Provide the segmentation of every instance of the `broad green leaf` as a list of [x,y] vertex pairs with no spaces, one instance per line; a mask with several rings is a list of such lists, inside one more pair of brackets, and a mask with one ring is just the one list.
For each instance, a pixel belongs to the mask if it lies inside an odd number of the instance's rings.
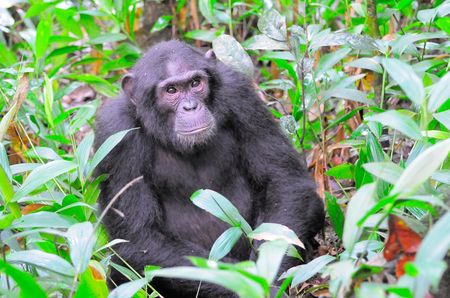
[[270,9],[263,13],[263,15],[259,18],[257,26],[260,31],[269,37],[275,40],[280,41],[286,41],[287,38],[286,23],[285,17],[281,15],[278,11],[274,9]]
[[148,283],[147,279],[143,278],[141,279],[140,279],[124,283],[119,286],[109,293],[108,298],[130,298],[143,287]]
[[0,217],[0,230],[3,230],[10,227],[15,218],[14,214],[10,213],[8,214],[1,214]]
[[11,182],[12,179],[12,173],[11,168],[9,162],[8,155],[4,145],[0,141],[0,167],[2,167],[5,172],[6,175]]
[[434,112],[445,102],[450,98],[450,72],[447,72],[439,81],[437,84],[433,85],[432,89],[428,103],[428,108],[429,112]]
[[425,92],[424,87],[422,81],[416,74],[411,66],[402,61],[395,59],[390,59],[386,58],[382,60],[382,64],[388,73],[392,78],[400,87],[405,93],[408,98],[412,100],[415,104],[420,105],[425,97]]
[[47,18],[41,18],[38,25],[36,30],[35,45],[35,54],[37,59],[41,58],[49,48],[49,39],[52,33],[52,23],[50,17],[45,17]]
[[255,35],[243,43],[244,48],[248,50],[287,50],[290,48],[289,47],[286,42],[282,41],[275,40],[265,35]]
[[398,38],[391,42],[392,52],[400,57],[406,50],[408,50],[417,56],[418,52],[414,43],[418,41],[425,40],[440,38],[446,38],[445,33],[441,32],[437,32],[413,33],[408,33],[408,32],[403,35],[400,35]]
[[361,68],[371,70],[378,73],[382,73],[383,71],[382,67],[381,66],[377,60],[373,58],[361,58],[354,60],[345,64],[347,66],[358,68]]
[[28,194],[49,181],[55,178],[76,168],[76,164],[70,161],[62,160],[55,160],[41,166],[33,170],[22,185],[14,195],[14,200],[20,199],[22,197]]
[[250,226],[246,221],[240,214],[237,208],[227,199],[220,194],[214,191],[206,189],[202,189],[197,191],[192,195],[190,199],[195,205],[217,217],[223,221],[229,224],[233,227],[239,227],[248,235],[252,230]]
[[[450,130],[450,110],[446,110],[446,111],[439,113],[433,114],[433,117],[441,123],[449,130]],[[449,91],[450,93],[450,88]],[[450,85],[450,82],[449,83]]]
[[294,287],[301,283],[305,282],[318,273],[328,264],[336,259],[335,257],[328,255],[323,255],[313,260],[306,264],[297,266],[290,269],[286,275],[286,276],[293,275],[293,279],[290,287]]
[[354,101],[362,103],[371,106],[369,105],[374,105],[374,104],[373,100],[367,98],[367,94],[364,92],[356,89],[350,88],[341,88],[337,87],[339,88],[332,88],[328,90],[322,92],[322,100],[326,100],[330,98],[340,98]]
[[231,227],[221,234],[214,243],[210,251],[209,259],[216,261],[220,260],[228,254],[242,235],[242,230],[238,227]]
[[3,168],[4,167],[0,166],[0,189],[2,193],[4,199],[4,203],[6,204],[10,202],[14,195],[14,190],[10,180],[6,172]]
[[261,285],[241,274],[237,272],[225,270],[208,269],[191,267],[175,267],[173,268],[159,269],[154,272],[154,276],[160,277],[185,279],[192,280],[199,280],[216,284],[228,289],[236,293],[243,298],[258,298],[265,297],[265,292]]
[[344,247],[348,250],[352,251],[355,243],[356,243],[362,233],[363,228],[358,226],[359,221],[371,208],[374,204],[376,185],[375,183],[371,183],[362,186],[353,196],[348,204],[347,208],[345,221],[344,225],[343,242]]
[[388,161],[389,162],[379,162],[367,163],[363,165],[363,167],[366,171],[379,178],[391,184],[395,184],[403,172],[403,168],[392,162]]
[[75,293],[74,298],[84,298],[89,297],[102,298],[106,298],[108,295],[108,288],[105,279],[97,277],[93,270],[98,270],[96,271],[102,270],[101,266],[98,262],[96,266],[90,265],[86,271],[81,275],[78,287]]
[[31,297],[36,298],[44,298],[48,297],[44,291],[35,280],[33,276],[30,273],[21,271],[13,266],[7,263],[0,259],[0,272],[4,273],[13,279],[16,284],[20,290],[20,298],[27,298]]
[[68,228],[76,222],[73,218],[63,215],[57,213],[44,211],[39,211],[41,212],[31,213],[23,216],[19,218],[12,224],[11,228]]
[[207,42],[212,42],[212,41],[223,33],[223,30],[215,30],[217,31],[209,30],[204,30],[200,29],[198,30],[194,30],[187,32],[183,35],[187,38],[199,40]]
[[83,139],[76,149],[75,155],[79,170],[82,174],[82,176],[86,176],[86,167],[88,163],[89,158],[93,143],[94,139],[94,135],[92,133],[88,133]]
[[17,109],[17,105],[15,102],[9,109],[7,113],[4,115],[0,121],[0,141],[3,140],[4,137],[13,119],[16,114]]
[[93,248],[96,240],[93,227],[90,222],[83,222],[71,226],[68,230],[66,234],[69,246],[71,259],[77,273],[81,273],[85,271],[88,265],[93,252]]
[[254,67],[251,59],[242,46],[231,36],[224,34],[220,36],[213,40],[212,44],[214,52],[219,60],[220,60],[225,64],[236,71],[241,72],[245,74],[249,77],[253,77]]
[[330,264],[327,266],[323,275],[330,277],[329,290],[333,297],[339,297],[339,293],[345,292],[349,289],[351,284],[353,280],[352,278],[357,269],[354,264],[354,260],[341,260],[341,261]]
[[116,42],[124,40],[127,38],[124,34],[118,33],[106,33],[87,41],[89,42],[87,43],[94,44],[100,44]]
[[258,258],[256,264],[258,275],[264,277],[266,281],[270,284],[272,284],[276,277],[284,256],[285,256],[289,243],[282,239],[277,239],[279,240],[270,241],[262,243],[258,249],[259,253]]
[[352,50],[348,48],[344,48],[325,55],[321,57],[317,66],[315,73],[315,77],[318,78],[323,74],[330,69],[337,63],[347,56],[351,51]]
[[122,131],[121,131],[114,134],[107,138],[104,143],[100,146],[94,155],[92,159],[88,165],[88,170],[89,168],[88,174],[85,176],[89,177],[98,164],[112,151],[125,136],[128,132],[136,129],[137,128],[134,128]]
[[52,271],[62,275],[69,276],[73,276],[75,273],[74,269],[71,264],[62,258],[56,255],[37,250],[27,250],[25,251],[21,251],[13,252],[7,256],[7,261],[11,263],[23,263],[36,266],[40,268]]
[[46,147],[33,147],[26,152],[26,157],[37,159],[42,158],[40,159],[53,160],[58,160],[62,159],[53,149]]
[[330,219],[330,221],[337,235],[340,239],[342,239],[343,233],[343,228],[345,220],[345,217],[340,206],[339,205],[336,198],[329,193],[325,191],[325,197],[326,209]]
[[450,236],[448,232],[450,229],[450,212],[447,212],[444,216],[440,218],[428,232],[423,239],[415,258],[414,262],[419,270],[421,276],[436,286],[439,282],[440,278],[445,270],[446,266],[445,262],[443,260],[450,248]]
[[37,163],[19,163],[21,164],[17,164],[11,165],[11,169],[12,175],[15,175],[30,171],[31,171],[37,168],[43,164]]
[[417,19],[421,22],[426,25],[433,21],[436,16],[438,12],[439,11],[435,8],[433,9],[428,9],[420,10],[417,14]]
[[391,194],[400,194],[401,198],[410,194],[419,186],[432,175],[434,171],[438,169],[442,163],[448,156],[450,149],[450,139],[440,142],[428,148],[424,151],[408,165],[392,189]]
[[259,226],[248,235],[249,238],[257,240],[277,240],[281,239],[287,242],[287,243],[296,245],[302,248],[305,248],[304,244],[300,240],[293,230],[283,225],[274,223],[263,223]]
[[52,84],[47,75],[45,73],[44,75],[44,90],[43,94],[44,98],[44,107],[45,113],[47,117],[47,120],[51,127],[54,127],[53,117],[53,113],[52,111],[54,99],[53,92]]
[[353,179],[354,175],[354,165],[353,165],[349,163],[344,163],[333,167],[329,170],[324,173],[328,176],[334,177],[338,179]]
[[416,255],[415,262],[420,263],[424,263],[438,261],[442,260],[450,249],[450,234],[448,233],[450,230],[450,212],[448,212],[440,218],[427,233],[422,241],[418,251]]
[[170,23],[173,17],[171,16],[173,15],[162,15],[164,16],[160,16],[153,25],[151,30],[150,33],[152,33],[160,31],[167,27]]
[[389,110],[382,113],[372,115],[366,118],[369,121],[374,121],[379,122],[385,126],[388,126],[399,131],[405,135],[413,139],[417,140],[422,137],[421,132],[419,127],[412,119],[405,115],[395,110]]

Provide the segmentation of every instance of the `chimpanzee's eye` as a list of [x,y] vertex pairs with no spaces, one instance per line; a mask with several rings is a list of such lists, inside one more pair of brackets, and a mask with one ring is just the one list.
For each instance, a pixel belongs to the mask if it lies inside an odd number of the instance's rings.
[[166,88],[166,92],[170,94],[174,94],[178,91],[177,90],[174,86],[169,86]]
[[194,78],[191,82],[191,87],[192,87],[194,88],[199,86],[200,84],[200,79],[196,78]]

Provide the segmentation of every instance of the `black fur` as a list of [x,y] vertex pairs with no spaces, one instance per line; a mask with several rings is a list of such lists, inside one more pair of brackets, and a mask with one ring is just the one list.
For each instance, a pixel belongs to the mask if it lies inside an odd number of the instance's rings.
[[[316,195],[314,184],[301,164],[299,156],[256,94],[249,79],[214,59],[207,59],[202,52],[180,41],[171,41],[158,44],[149,50],[131,71],[135,79],[131,92],[124,92],[116,99],[105,102],[97,116],[96,123],[96,149],[110,136],[119,131],[135,127],[141,129],[129,132],[127,136],[99,166],[97,174],[108,173],[109,177],[101,186],[100,204],[104,209],[112,197],[125,185],[134,178],[143,175],[144,179],[123,194],[113,207],[121,212],[109,210],[104,223],[112,239],[117,237],[131,241],[116,247],[117,252],[136,270],[142,270],[144,265],[158,265],[164,267],[190,265],[185,256],[196,256],[207,257],[212,244],[228,226],[208,213],[194,206],[189,199],[193,192],[202,188],[212,189],[224,195],[235,205],[246,220],[254,227],[263,222],[280,223],[294,230],[304,242],[310,243],[323,224],[324,216],[322,200]],[[217,124],[216,133],[207,143],[188,150],[177,148],[169,141],[173,130],[155,106],[155,85],[166,77],[166,66],[169,61],[181,61],[191,69],[201,69],[209,73],[211,94],[206,105],[213,114]],[[199,282],[177,280],[155,279],[155,287],[166,297],[194,297]],[[224,261],[233,262],[249,259],[251,252],[246,241],[241,241]],[[223,289],[203,282],[200,297],[219,297],[230,294]],[[112,272],[112,279],[119,283],[124,281],[117,272]],[[295,263],[285,262],[282,271]]]

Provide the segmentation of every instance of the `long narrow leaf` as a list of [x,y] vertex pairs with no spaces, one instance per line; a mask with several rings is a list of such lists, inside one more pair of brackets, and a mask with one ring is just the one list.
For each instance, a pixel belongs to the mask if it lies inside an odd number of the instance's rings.
[[41,166],[32,171],[21,187],[14,196],[14,200],[17,200],[33,191],[44,184],[53,179],[76,168],[76,164],[70,161],[62,160],[55,160]]

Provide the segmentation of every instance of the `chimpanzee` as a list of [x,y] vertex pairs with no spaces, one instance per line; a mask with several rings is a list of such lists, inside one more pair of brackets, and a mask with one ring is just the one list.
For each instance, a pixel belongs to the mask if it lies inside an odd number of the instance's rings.
[[[118,254],[135,269],[142,270],[145,265],[158,265],[164,267],[191,265],[185,256],[207,257],[214,241],[228,228],[227,224],[192,204],[189,198],[197,189],[211,189],[222,194],[234,204],[246,220],[254,227],[264,222],[282,224],[294,230],[304,243],[312,243],[313,238],[323,225],[324,218],[323,205],[307,172],[302,166],[299,156],[261,101],[248,78],[217,60],[211,50],[206,53],[181,41],[166,41],[151,47],[122,80],[122,94],[116,99],[105,102],[96,118],[96,149],[110,136],[119,131],[139,127],[129,133],[98,167],[97,174],[106,173],[110,176],[101,185],[100,205],[104,209],[111,199],[132,179],[142,175],[143,179],[122,194],[103,220],[110,237],[130,240],[116,247]],[[155,288],[166,297],[194,297],[198,287],[198,282],[179,280],[155,279]],[[224,261],[235,262],[250,259],[251,250],[247,241],[240,241]],[[202,283],[200,297],[222,297],[230,294],[225,289],[211,284]],[[112,279],[119,283],[125,281],[118,272],[112,272]]]

